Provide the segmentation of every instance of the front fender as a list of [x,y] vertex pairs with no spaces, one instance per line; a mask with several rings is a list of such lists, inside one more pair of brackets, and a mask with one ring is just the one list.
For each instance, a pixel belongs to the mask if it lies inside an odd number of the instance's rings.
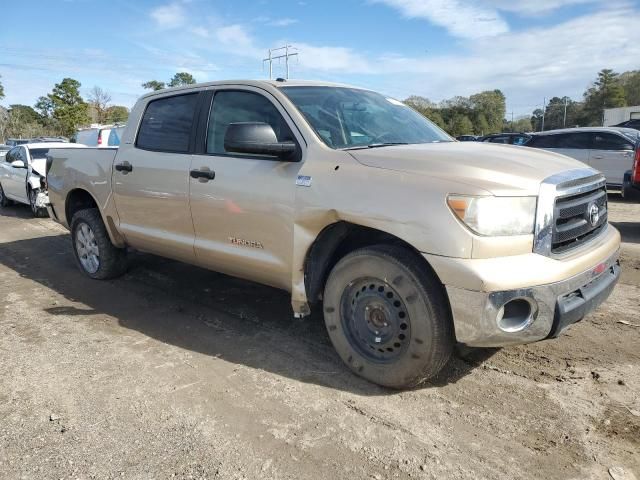
[[41,182],[42,176],[34,172],[30,173],[27,179],[27,184],[30,188],[35,190],[37,189],[41,189]]

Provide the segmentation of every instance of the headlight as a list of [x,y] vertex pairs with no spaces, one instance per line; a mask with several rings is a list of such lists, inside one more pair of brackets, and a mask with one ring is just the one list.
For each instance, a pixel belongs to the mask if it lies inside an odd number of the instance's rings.
[[506,236],[532,234],[534,225],[537,197],[505,197],[449,195],[447,199],[447,203],[455,215],[470,229],[477,234],[485,236]]

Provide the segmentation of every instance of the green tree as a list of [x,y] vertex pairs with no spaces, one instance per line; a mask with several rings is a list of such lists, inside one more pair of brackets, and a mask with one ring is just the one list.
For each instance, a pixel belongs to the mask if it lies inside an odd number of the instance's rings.
[[473,112],[476,118],[481,114],[485,117],[488,127],[489,133],[502,131],[503,123],[506,112],[506,99],[504,95],[499,89],[490,91],[486,91],[473,95],[469,98]]
[[474,127],[472,121],[465,115],[456,115],[452,120],[449,126],[448,131],[452,136],[456,137],[462,135],[468,135],[473,133],[473,129]]
[[151,80],[142,84],[143,89],[149,89],[155,91],[157,91],[166,88],[166,84],[163,82],[155,80]]
[[142,85],[143,88],[152,90],[157,91],[169,87],[175,87],[185,85],[189,85],[197,83],[195,78],[191,74],[187,72],[177,72],[168,82],[164,82],[156,80],[152,80],[144,83]]
[[38,123],[41,121],[41,116],[31,107],[27,105],[17,104],[13,104],[9,106],[9,113],[21,119],[25,122]]
[[197,83],[194,77],[190,73],[184,72],[177,72],[173,77],[168,83],[168,87],[174,87],[193,84]]
[[636,106],[640,105],[640,71],[631,71],[623,73],[619,76],[621,84],[624,90],[625,99],[628,106]]
[[610,69],[603,69],[598,74],[598,78],[588,90],[584,94],[585,103],[584,110],[584,119],[588,125],[602,125],[604,109],[610,108],[621,107],[625,105],[625,92],[621,84],[617,73]]
[[[4,88],[1,82],[0,83],[0,100],[4,98],[5,96],[4,92]],[[1,75],[0,77],[1,79]]]
[[106,118],[108,123],[123,123],[127,121],[129,115],[129,111],[126,107],[114,105],[107,108],[106,113]]
[[81,97],[79,91],[81,84],[77,80],[69,78],[64,78],[61,82],[55,85],[51,93],[44,97],[39,97],[36,107],[45,119],[53,119],[58,126],[62,134],[69,136],[73,134],[79,126],[89,121],[88,110],[88,106]]
[[425,97],[415,96],[410,96],[403,102],[427,118],[441,128],[446,129],[446,123],[443,118],[436,105]]
[[533,131],[532,126],[531,118],[520,118],[515,120],[511,126],[512,131],[517,132],[529,132]]

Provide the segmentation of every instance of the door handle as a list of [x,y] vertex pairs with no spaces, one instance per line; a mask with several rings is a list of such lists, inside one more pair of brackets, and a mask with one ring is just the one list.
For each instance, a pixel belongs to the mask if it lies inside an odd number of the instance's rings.
[[195,179],[199,179],[202,182],[207,182],[215,179],[215,172],[208,169],[204,169],[207,167],[203,167],[203,169],[197,170],[190,170],[190,176]]
[[115,165],[115,167],[116,171],[123,172],[130,172],[133,170],[133,166],[129,163],[125,161],[125,162],[120,163]]
[[597,156],[592,157],[595,159],[602,159],[605,157],[601,156],[597,155]]

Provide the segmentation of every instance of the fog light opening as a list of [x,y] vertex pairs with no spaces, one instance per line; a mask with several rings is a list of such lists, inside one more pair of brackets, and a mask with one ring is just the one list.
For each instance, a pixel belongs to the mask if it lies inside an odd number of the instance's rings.
[[499,328],[504,331],[510,333],[520,332],[529,326],[533,322],[535,308],[532,300],[524,298],[518,298],[510,301],[501,307],[496,318]]

